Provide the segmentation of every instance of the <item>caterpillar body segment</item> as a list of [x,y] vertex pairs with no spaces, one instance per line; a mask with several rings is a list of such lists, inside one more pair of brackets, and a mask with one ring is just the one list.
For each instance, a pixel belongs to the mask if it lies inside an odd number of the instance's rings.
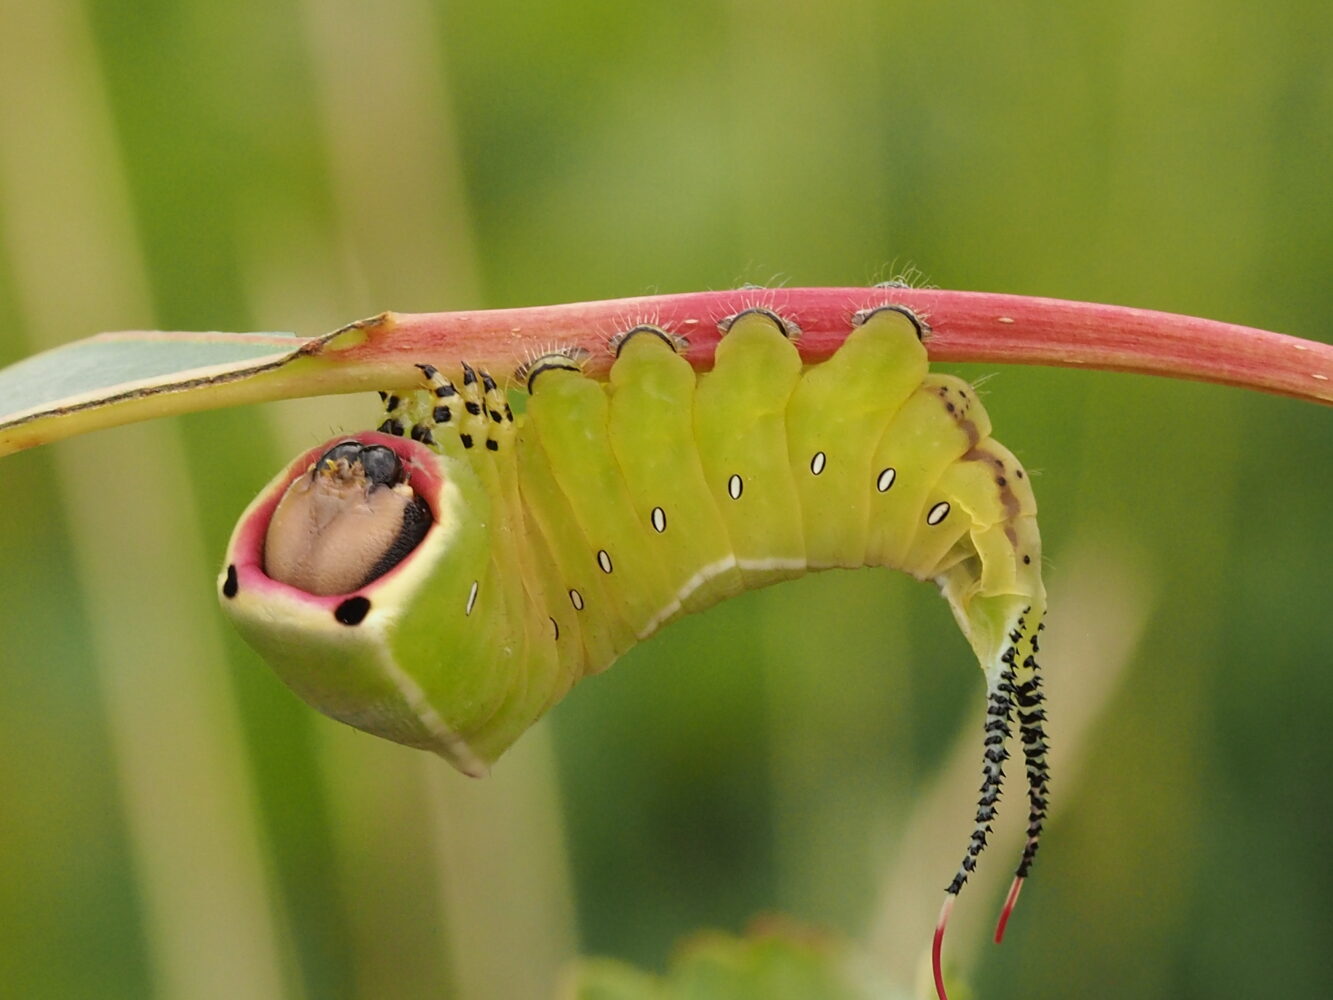
[[541,449],[561,493],[566,498],[583,541],[584,579],[589,575],[598,582],[598,600],[584,610],[586,619],[606,619],[618,636],[615,654],[620,655],[637,641],[645,623],[669,600],[673,592],[665,576],[648,554],[647,524],[635,517],[634,505],[612,447],[608,424],[609,402],[603,385],[572,371],[553,371],[544,375],[532,394],[521,446]]
[[[546,591],[551,595],[544,609],[555,623],[551,630],[557,644],[574,652],[573,660],[565,659],[573,673],[571,682],[608,665],[636,641],[633,634],[620,616],[606,614],[613,604],[585,535],[543,452],[527,438],[528,430],[524,427],[523,446],[518,449],[518,473],[528,521],[546,546],[553,562],[541,571],[551,582]],[[556,378],[555,370],[543,375],[543,379]]]
[[[555,644],[544,641],[533,617],[539,605],[532,597],[540,594],[540,577],[533,574],[521,503],[515,489],[514,423],[502,394],[487,372],[477,372],[465,365],[458,385],[429,366],[421,366],[429,389],[400,405],[410,440],[429,445],[458,462],[467,462],[491,504],[486,538],[487,564],[475,576],[464,597],[462,629],[466,631],[474,618],[479,622],[479,631],[490,631],[494,642],[480,652],[493,658],[492,683],[476,686],[462,727],[481,757],[486,760],[492,734],[535,719],[529,701],[542,699],[541,690],[559,675]],[[429,636],[422,637],[417,630],[402,629],[400,643],[427,643],[413,654],[428,658]],[[423,671],[419,681],[429,689],[436,679]],[[469,461],[471,454],[488,456],[485,461]],[[404,656],[404,663],[427,662]]]
[[[872,503],[866,564],[899,567],[922,579],[930,579],[937,567],[931,556],[943,532],[931,532],[924,538],[920,527],[938,527],[949,518],[940,519],[938,483],[945,470],[989,433],[989,423],[969,386],[953,376],[928,374],[888,422],[871,463],[876,472],[876,493]],[[948,525],[947,531],[957,527],[956,520]]]
[[795,577],[807,569],[801,512],[787,447],[786,412],[788,402],[801,377],[802,361],[782,322],[763,310],[752,310],[735,317],[717,348],[713,370],[699,378],[695,407],[695,435],[706,480],[727,528],[732,551],[747,589]]
[[[888,566],[937,583],[984,671],[988,693],[982,784],[973,831],[947,898],[961,890],[990,834],[1012,734],[1018,733],[1028,785],[1029,837],[1018,872],[1020,886],[1039,841],[1047,797],[1046,741],[1036,654],[1045,601],[1035,503],[1028,478],[1015,457],[990,437],[990,422],[972,387],[958,378],[928,372],[920,322],[900,306],[849,314],[850,333],[829,360],[805,370],[793,341],[797,326],[766,310],[749,310],[723,322],[712,370],[699,376],[680,352],[681,339],[646,325],[613,340],[616,357],[605,384],[583,374],[578,357],[558,351],[529,362],[517,376],[531,392],[525,416],[514,418],[493,379],[464,365],[457,379],[423,365],[424,388],[413,397],[386,397],[385,433],[352,434],[310,451],[277,477],[241,517],[220,582],[224,605],[247,637],[297,692],[329,715],[393,740],[434,750],[468,773],[479,774],[581,678],[604,669],[635,643],[670,621],[740,591],[827,567]],[[274,520],[273,512],[289,493],[313,490],[334,466],[360,491],[389,547],[352,557],[343,579],[366,579],[345,593],[320,596],[302,590],[299,577],[270,577],[265,557],[301,519]],[[424,499],[434,520],[412,536],[397,511],[419,508]],[[314,522],[294,550],[319,550],[322,529]],[[360,452],[361,446],[391,449],[400,468],[390,476],[383,452]]]
[[927,375],[926,357],[911,319],[894,309],[882,309],[865,318],[828,361],[805,372],[789,400],[786,417],[788,454],[797,489],[808,568],[858,567],[867,563],[873,509],[882,491],[865,487],[878,482],[885,466],[876,467],[873,460],[890,421]]
[[671,339],[642,330],[620,343],[618,357],[610,372],[609,433],[614,454],[628,488],[636,520],[647,527],[649,556],[664,572],[671,595],[642,629],[649,633],[681,614],[704,609],[745,589],[726,526],[705,475],[695,435],[695,404],[696,374],[687,361],[678,354]]

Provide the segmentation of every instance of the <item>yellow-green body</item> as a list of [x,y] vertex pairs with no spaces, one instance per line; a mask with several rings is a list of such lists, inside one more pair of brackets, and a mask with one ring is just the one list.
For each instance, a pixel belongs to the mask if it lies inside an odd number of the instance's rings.
[[[643,331],[623,339],[607,383],[592,380],[571,364],[544,369],[534,379],[526,415],[510,419],[500,391],[466,378],[446,424],[433,421],[431,393],[408,404],[407,413],[434,435],[418,462],[432,462],[451,499],[434,528],[398,570],[360,590],[371,608],[354,628],[301,604],[301,595],[256,594],[247,586],[225,603],[247,636],[301,694],[333,716],[392,739],[436,750],[470,773],[480,773],[581,678],[604,669],[629,648],[675,618],[747,589],[830,567],[885,565],[940,584],[994,688],[1006,649],[1035,629],[1045,606],[1035,506],[1027,479],[1013,456],[989,438],[990,424],[971,387],[955,377],[930,374],[916,323],[900,309],[881,309],[854,327],[832,358],[808,369],[777,319],[760,311],[739,315],[718,344],[713,370],[698,375],[661,332]],[[434,719],[416,720],[423,697]],[[354,705],[370,692],[374,705]],[[290,469],[269,490],[292,479]]]

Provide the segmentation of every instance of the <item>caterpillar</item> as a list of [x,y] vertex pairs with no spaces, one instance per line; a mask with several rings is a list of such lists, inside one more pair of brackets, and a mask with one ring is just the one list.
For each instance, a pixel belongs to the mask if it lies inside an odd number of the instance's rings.
[[400,743],[435,751],[468,775],[478,775],[575,684],[673,620],[745,590],[832,567],[889,566],[937,584],[982,667],[987,687],[982,786],[966,854],[946,893],[934,941],[937,988],[944,995],[938,957],[949,910],[988,841],[1015,723],[1027,773],[1029,833],[997,931],[998,939],[1035,855],[1047,807],[1046,743],[1037,656],[1045,602],[1035,501],[1025,469],[991,434],[990,420],[970,384],[928,370],[924,323],[905,306],[886,305],[849,315],[849,334],[827,361],[805,368],[795,343],[798,325],[768,308],[753,308],[723,319],[712,370],[698,375],[682,354],[684,339],[653,323],[632,326],[609,343],[615,355],[605,384],[586,376],[575,352],[555,350],[526,363],[514,377],[528,392],[526,413],[516,417],[496,379],[463,363],[456,378],[420,364],[423,387],[408,395],[382,393],[388,415],[378,430],[338,437],[299,456],[262,491],[238,521],[219,580],[222,605],[240,632],[302,698],[333,718]]

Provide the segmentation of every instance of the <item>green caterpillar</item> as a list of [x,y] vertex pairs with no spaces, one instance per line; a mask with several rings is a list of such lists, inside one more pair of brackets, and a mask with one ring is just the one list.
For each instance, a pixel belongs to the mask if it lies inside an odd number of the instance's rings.
[[515,376],[530,392],[526,416],[515,418],[495,380],[464,365],[459,384],[422,365],[427,387],[406,399],[386,395],[389,416],[379,431],[342,436],[299,457],[263,490],[236,527],[219,583],[223,604],[240,631],[298,694],[327,714],[366,731],[441,754],[467,774],[478,775],[572,687],[672,620],[745,590],[829,567],[889,566],[938,584],[985,672],[988,697],[981,796],[965,858],[947,891],[946,908],[972,871],[990,833],[1015,713],[1026,764],[1031,823],[1012,898],[1034,857],[1046,809],[1046,748],[1036,656],[1045,600],[1035,502],[1020,462],[990,437],[990,420],[967,382],[928,372],[922,323],[905,307],[888,305],[849,316],[851,332],[829,360],[804,370],[793,323],[766,309],[751,309],[723,321],[713,371],[697,376],[672,331],[642,324],[612,339],[616,357],[605,385],[582,374],[578,358],[556,351],[525,365]]

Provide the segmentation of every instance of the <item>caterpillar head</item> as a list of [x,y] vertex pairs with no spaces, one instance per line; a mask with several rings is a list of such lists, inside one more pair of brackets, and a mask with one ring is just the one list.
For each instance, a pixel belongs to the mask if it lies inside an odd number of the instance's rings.
[[389,445],[350,439],[335,443],[304,472],[288,484],[270,518],[264,536],[264,569],[274,579],[315,595],[326,596],[347,593],[369,584],[394,568],[415,549],[435,520],[429,503],[412,487],[410,473],[396,450]]
[[485,548],[486,498],[469,479],[466,463],[446,457],[417,442],[376,432],[364,432],[334,439],[299,456],[263,489],[243,514],[232,535],[219,585],[223,606],[243,636],[302,698],[333,718],[395,741],[436,751],[468,774],[484,773],[487,761],[470,744],[467,730],[477,728],[465,702],[448,717],[411,665],[421,663],[423,651],[449,649],[440,633],[450,617],[440,612],[457,590],[475,587],[473,570]]

